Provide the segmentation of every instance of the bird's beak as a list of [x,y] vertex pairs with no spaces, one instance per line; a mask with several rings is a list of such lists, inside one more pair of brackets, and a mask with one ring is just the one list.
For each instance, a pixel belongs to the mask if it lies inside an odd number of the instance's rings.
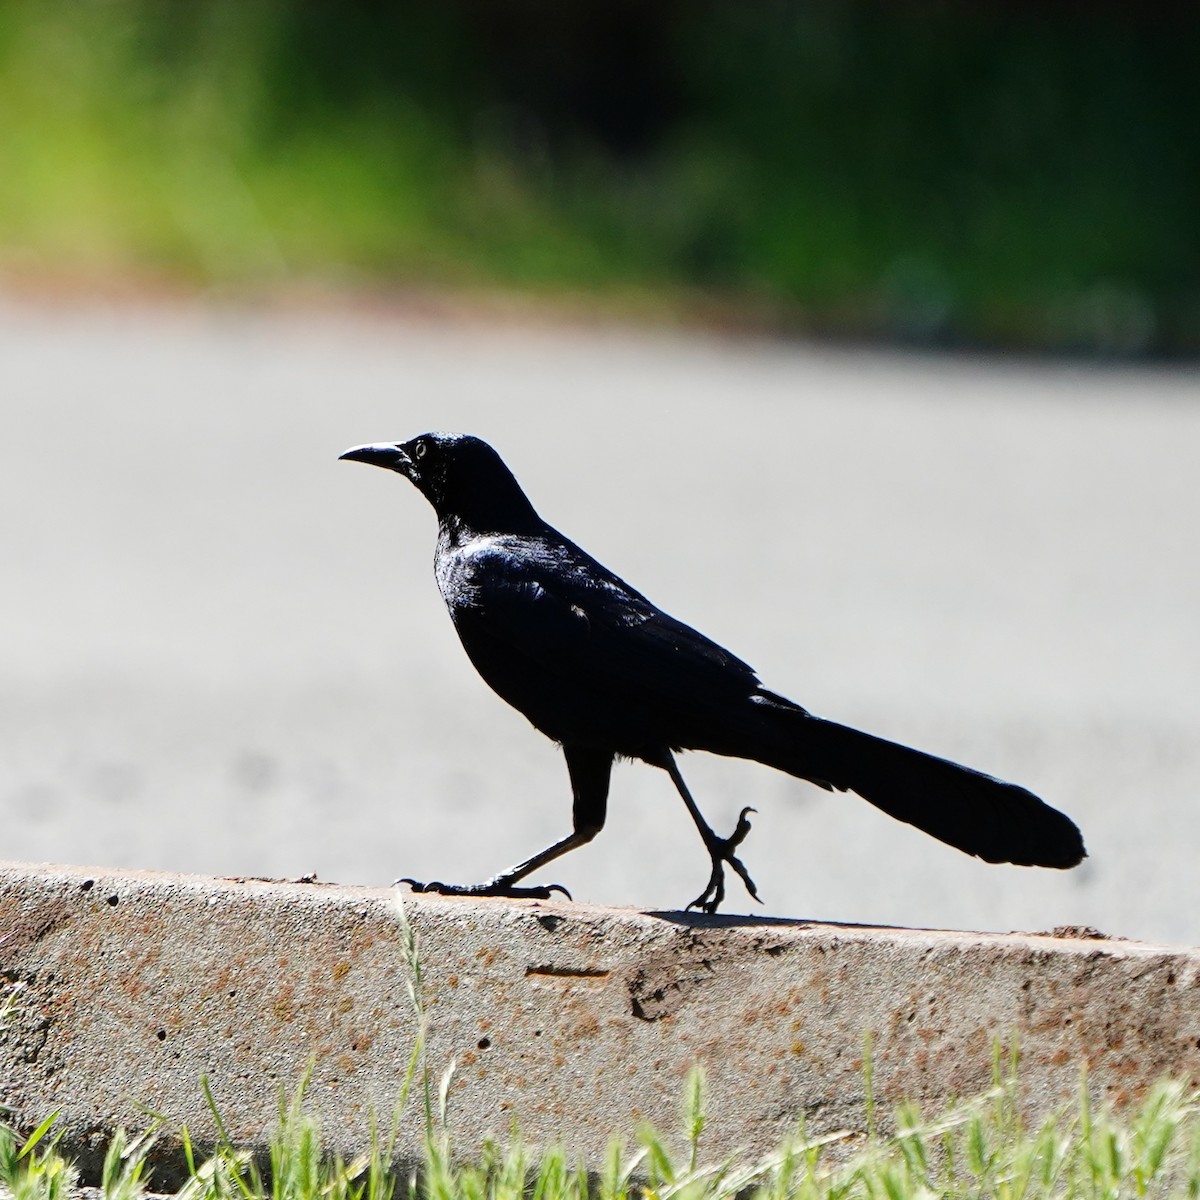
[[347,450],[339,456],[339,460],[359,461],[398,472],[411,479],[414,465],[413,461],[401,445],[390,443],[377,443],[357,446]]

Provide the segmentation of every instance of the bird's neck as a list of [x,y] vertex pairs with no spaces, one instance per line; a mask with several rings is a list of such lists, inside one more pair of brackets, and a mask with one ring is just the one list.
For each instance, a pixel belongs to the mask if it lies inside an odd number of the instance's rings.
[[507,535],[530,536],[540,533],[544,528],[544,524],[531,507],[527,514],[511,514],[508,519],[500,520],[495,513],[488,512],[487,520],[460,513],[439,514],[440,539],[449,548],[462,546],[478,538]]
[[458,496],[452,508],[438,511],[439,525],[451,544],[461,544],[475,537],[501,534],[524,535],[539,533],[545,525],[523,492],[519,488],[497,494],[470,496]]

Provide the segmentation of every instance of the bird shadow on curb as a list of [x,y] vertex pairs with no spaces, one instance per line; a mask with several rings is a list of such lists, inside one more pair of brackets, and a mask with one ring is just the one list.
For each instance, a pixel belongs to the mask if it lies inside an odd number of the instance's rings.
[[665,921],[682,927],[702,929],[745,928],[819,928],[854,930],[886,930],[905,931],[908,927],[857,924],[810,918],[794,918],[763,916],[748,914],[709,914],[701,912],[682,910],[642,910],[641,915]]

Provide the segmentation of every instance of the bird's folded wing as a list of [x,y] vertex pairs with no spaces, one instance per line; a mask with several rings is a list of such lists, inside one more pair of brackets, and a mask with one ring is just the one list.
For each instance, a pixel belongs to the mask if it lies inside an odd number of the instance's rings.
[[530,568],[517,573],[510,569],[503,573],[487,573],[476,580],[470,613],[455,614],[464,639],[482,637],[502,644],[508,652],[542,674],[568,681],[575,687],[628,688],[694,703],[752,694],[759,685],[753,668],[692,628],[668,616],[616,578],[584,580],[580,576]]

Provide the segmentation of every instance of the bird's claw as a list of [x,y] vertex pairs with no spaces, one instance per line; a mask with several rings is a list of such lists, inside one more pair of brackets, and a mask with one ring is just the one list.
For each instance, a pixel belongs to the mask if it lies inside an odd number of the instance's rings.
[[393,886],[407,884],[414,893],[478,897],[494,897],[547,900],[557,891],[569,900],[573,899],[569,891],[561,885],[555,884],[540,886],[517,886],[502,879],[496,879],[473,885],[446,884],[440,881],[422,882],[407,877],[394,880]]
[[731,866],[742,880],[751,897],[761,903],[756,887],[746,867],[733,852],[742,842],[751,830],[751,824],[747,815],[757,811],[748,805],[742,809],[733,833],[727,838],[714,840],[708,847],[712,863],[712,871],[708,884],[703,892],[687,906],[688,910],[695,908],[709,914],[714,914],[725,897],[724,876],[724,864]]
[[739,846],[751,830],[751,824],[748,818],[748,814],[758,812],[754,807],[746,806],[741,811],[734,831],[724,843],[727,850],[731,850]]

